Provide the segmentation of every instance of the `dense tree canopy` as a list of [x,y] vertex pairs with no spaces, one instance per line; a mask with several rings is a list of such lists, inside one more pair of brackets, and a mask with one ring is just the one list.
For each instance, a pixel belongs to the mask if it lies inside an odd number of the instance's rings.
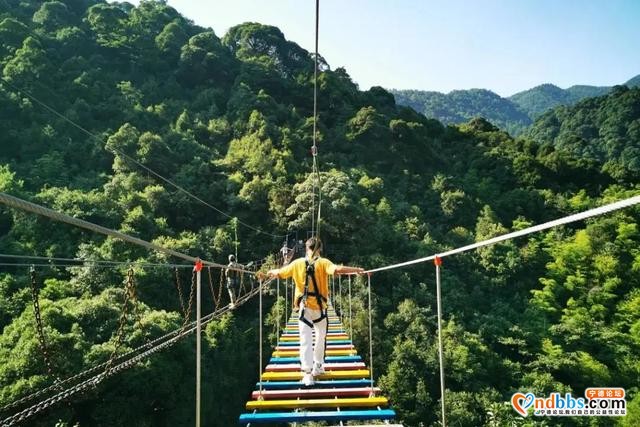
[[[139,6],[93,0],[31,1],[0,0],[0,190],[189,254],[222,263],[235,248],[236,228],[240,262],[259,259],[281,247],[283,239],[243,226],[242,222],[278,236],[296,232],[303,239],[310,227],[315,184],[322,189],[321,233],[330,259],[371,268],[439,252],[638,194],[639,89],[616,88],[608,95],[549,112],[536,121],[527,137],[514,139],[485,119],[459,114],[465,123],[451,127],[395,103],[393,95],[378,86],[361,92],[343,68],[332,70],[320,57],[318,141],[321,174],[311,176],[313,57],[273,27],[250,22],[233,27],[221,38],[211,29],[199,28],[162,1],[143,0]],[[563,426],[629,425],[640,416],[638,377],[640,373],[639,211],[638,207],[446,259],[443,274],[445,370],[448,378],[446,396],[451,426],[516,425],[522,421],[505,403],[515,391],[583,393],[587,386],[621,386],[627,388],[630,415],[623,419],[565,418]],[[181,326],[182,306],[175,287],[175,272],[164,267],[135,267],[136,300],[118,346],[118,326],[125,296],[126,269],[88,266],[36,268],[45,335],[51,350],[52,375],[48,372],[40,350],[31,303],[29,271],[24,267],[0,266],[0,406],[106,360]],[[374,275],[375,373],[405,426],[437,425],[439,410],[438,364],[433,267],[424,264]],[[31,425],[78,424],[82,426],[185,425],[193,424],[193,340],[188,339],[35,419]],[[204,346],[204,425],[234,425],[257,377],[257,304],[252,302],[207,325]],[[0,206],[0,254],[158,263],[174,261],[131,245]],[[359,349],[368,347],[364,281],[354,281],[354,338]],[[212,209],[156,177],[149,169],[219,209]],[[184,289],[192,276],[178,272]],[[41,106],[36,99],[56,110],[62,117]],[[544,419],[526,422],[536,425],[550,424]],[[213,297],[204,298],[210,311]]]

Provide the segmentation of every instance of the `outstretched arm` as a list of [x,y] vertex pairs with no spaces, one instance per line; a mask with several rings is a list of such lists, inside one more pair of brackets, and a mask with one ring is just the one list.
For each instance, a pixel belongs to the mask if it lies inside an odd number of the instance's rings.
[[360,274],[364,272],[365,271],[363,268],[357,267],[346,266],[338,265],[335,270],[335,274]]

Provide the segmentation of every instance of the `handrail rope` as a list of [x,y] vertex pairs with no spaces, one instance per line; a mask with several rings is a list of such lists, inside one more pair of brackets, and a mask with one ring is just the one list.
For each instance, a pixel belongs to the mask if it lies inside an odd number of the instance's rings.
[[469,251],[497,243],[514,238],[519,237],[541,231],[558,226],[586,219],[629,207],[640,203],[640,195],[622,200],[575,214],[564,217],[544,223],[475,243],[433,255],[387,266],[371,269],[359,274],[373,273],[398,268],[433,260],[437,257],[443,258],[449,256]]
[[[115,147],[112,147],[112,150],[145,170],[193,199],[210,208],[230,219],[235,218],[240,224],[261,234],[264,234],[276,238],[280,238],[287,235],[278,235],[266,232],[257,227],[251,225],[240,220],[236,217],[225,212],[198,197],[184,188],[146,166]],[[0,76],[1,81],[13,89],[24,94],[47,110],[73,126],[90,137],[102,143],[106,142],[101,138],[39,99],[28,91],[15,86],[4,77]]]
[[[107,378],[125,369],[132,367],[138,362],[162,350],[171,346],[184,337],[192,333],[196,330],[196,325],[197,321],[192,321],[188,328],[181,327],[142,346],[138,347],[137,351],[147,348],[144,352],[139,354],[112,367],[108,372],[104,371],[99,374],[33,405],[26,409],[3,420],[0,420],[0,427],[11,426],[23,421],[57,403],[87,388],[95,386]],[[229,304],[208,315],[202,317],[201,324],[205,325],[221,316],[231,310]],[[237,305],[241,305],[256,295],[257,291],[266,288],[273,280],[268,280],[262,284],[262,286],[255,289],[244,297],[237,300]],[[155,346],[151,347],[150,344],[171,336],[176,335]],[[17,401],[13,403],[5,406],[1,410],[19,405]],[[107,364],[105,363],[90,369],[94,372]],[[67,379],[57,385],[61,385],[71,380]],[[45,391],[50,391],[54,386],[50,386]],[[38,395],[43,394],[45,390],[41,390]],[[133,350],[126,355],[130,355],[135,352]],[[79,377],[79,374],[73,377],[75,378]]]
[[[0,192],[0,202],[10,207],[41,215],[51,219],[63,222],[122,240],[153,250],[192,262],[196,262],[200,259],[182,253],[126,234],[121,232],[98,225],[85,220],[79,219],[71,216],[19,198]],[[202,264],[220,268],[228,268],[221,264],[203,260]],[[244,272],[253,273],[245,270],[230,268],[233,270]]]
[[[108,267],[121,266],[133,266],[137,267],[142,266],[155,266],[185,268],[193,268],[193,264],[180,264],[158,263],[154,263],[130,261],[92,260],[88,259],[55,257],[37,256],[10,254],[0,254],[0,258],[35,260],[48,261],[56,261],[67,262],[67,264],[59,264],[57,265],[72,266],[81,266],[80,263],[103,265]],[[75,262],[80,264],[71,264]]]

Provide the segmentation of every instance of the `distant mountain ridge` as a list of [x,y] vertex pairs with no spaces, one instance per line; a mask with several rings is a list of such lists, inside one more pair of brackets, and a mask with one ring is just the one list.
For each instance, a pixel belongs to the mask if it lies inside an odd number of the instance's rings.
[[[409,106],[428,117],[436,119],[446,124],[457,124],[466,122],[475,117],[483,117],[499,127],[514,135],[520,134],[538,117],[547,111],[561,105],[571,106],[583,99],[605,95],[611,91],[613,87],[606,86],[575,85],[566,89],[547,83],[515,94],[506,98],[486,89],[455,90],[446,94],[433,91],[407,90],[389,90],[395,96],[397,104]],[[640,74],[622,84],[631,87],[640,86]]]
[[550,109],[560,105],[572,105],[585,98],[606,95],[613,87],[602,86],[575,85],[565,89],[559,87],[552,84],[542,84],[531,89],[517,93],[507,98],[515,103],[533,119]]
[[471,89],[467,90],[455,90],[445,94],[438,92],[430,92],[414,90],[391,90],[398,104],[409,106],[429,117],[435,118],[446,124],[456,124],[466,122],[478,116],[483,117],[499,127],[513,133],[528,126],[532,123],[531,118],[514,103],[489,90],[483,89]]

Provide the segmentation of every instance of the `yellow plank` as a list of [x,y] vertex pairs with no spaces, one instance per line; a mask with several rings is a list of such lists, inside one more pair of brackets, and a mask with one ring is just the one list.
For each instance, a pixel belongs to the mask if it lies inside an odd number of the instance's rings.
[[[328,371],[324,374],[315,378],[320,380],[329,379],[351,379],[368,378],[370,374],[369,369],[364,369],[362,370],[336,371]],[[261,376],[262,381],[277,381],[302,380],[303,372],[264,372]]]
[[367,407],[388,406],[388,399],[384,397],[374,397],[372,398],[349,398],[327,399],[309,399],[297,400],[293,399],[281,400],[273,400],[251,401],[247,402],[246,407],[247,410],[260,409],[309,408],[330,408]]

